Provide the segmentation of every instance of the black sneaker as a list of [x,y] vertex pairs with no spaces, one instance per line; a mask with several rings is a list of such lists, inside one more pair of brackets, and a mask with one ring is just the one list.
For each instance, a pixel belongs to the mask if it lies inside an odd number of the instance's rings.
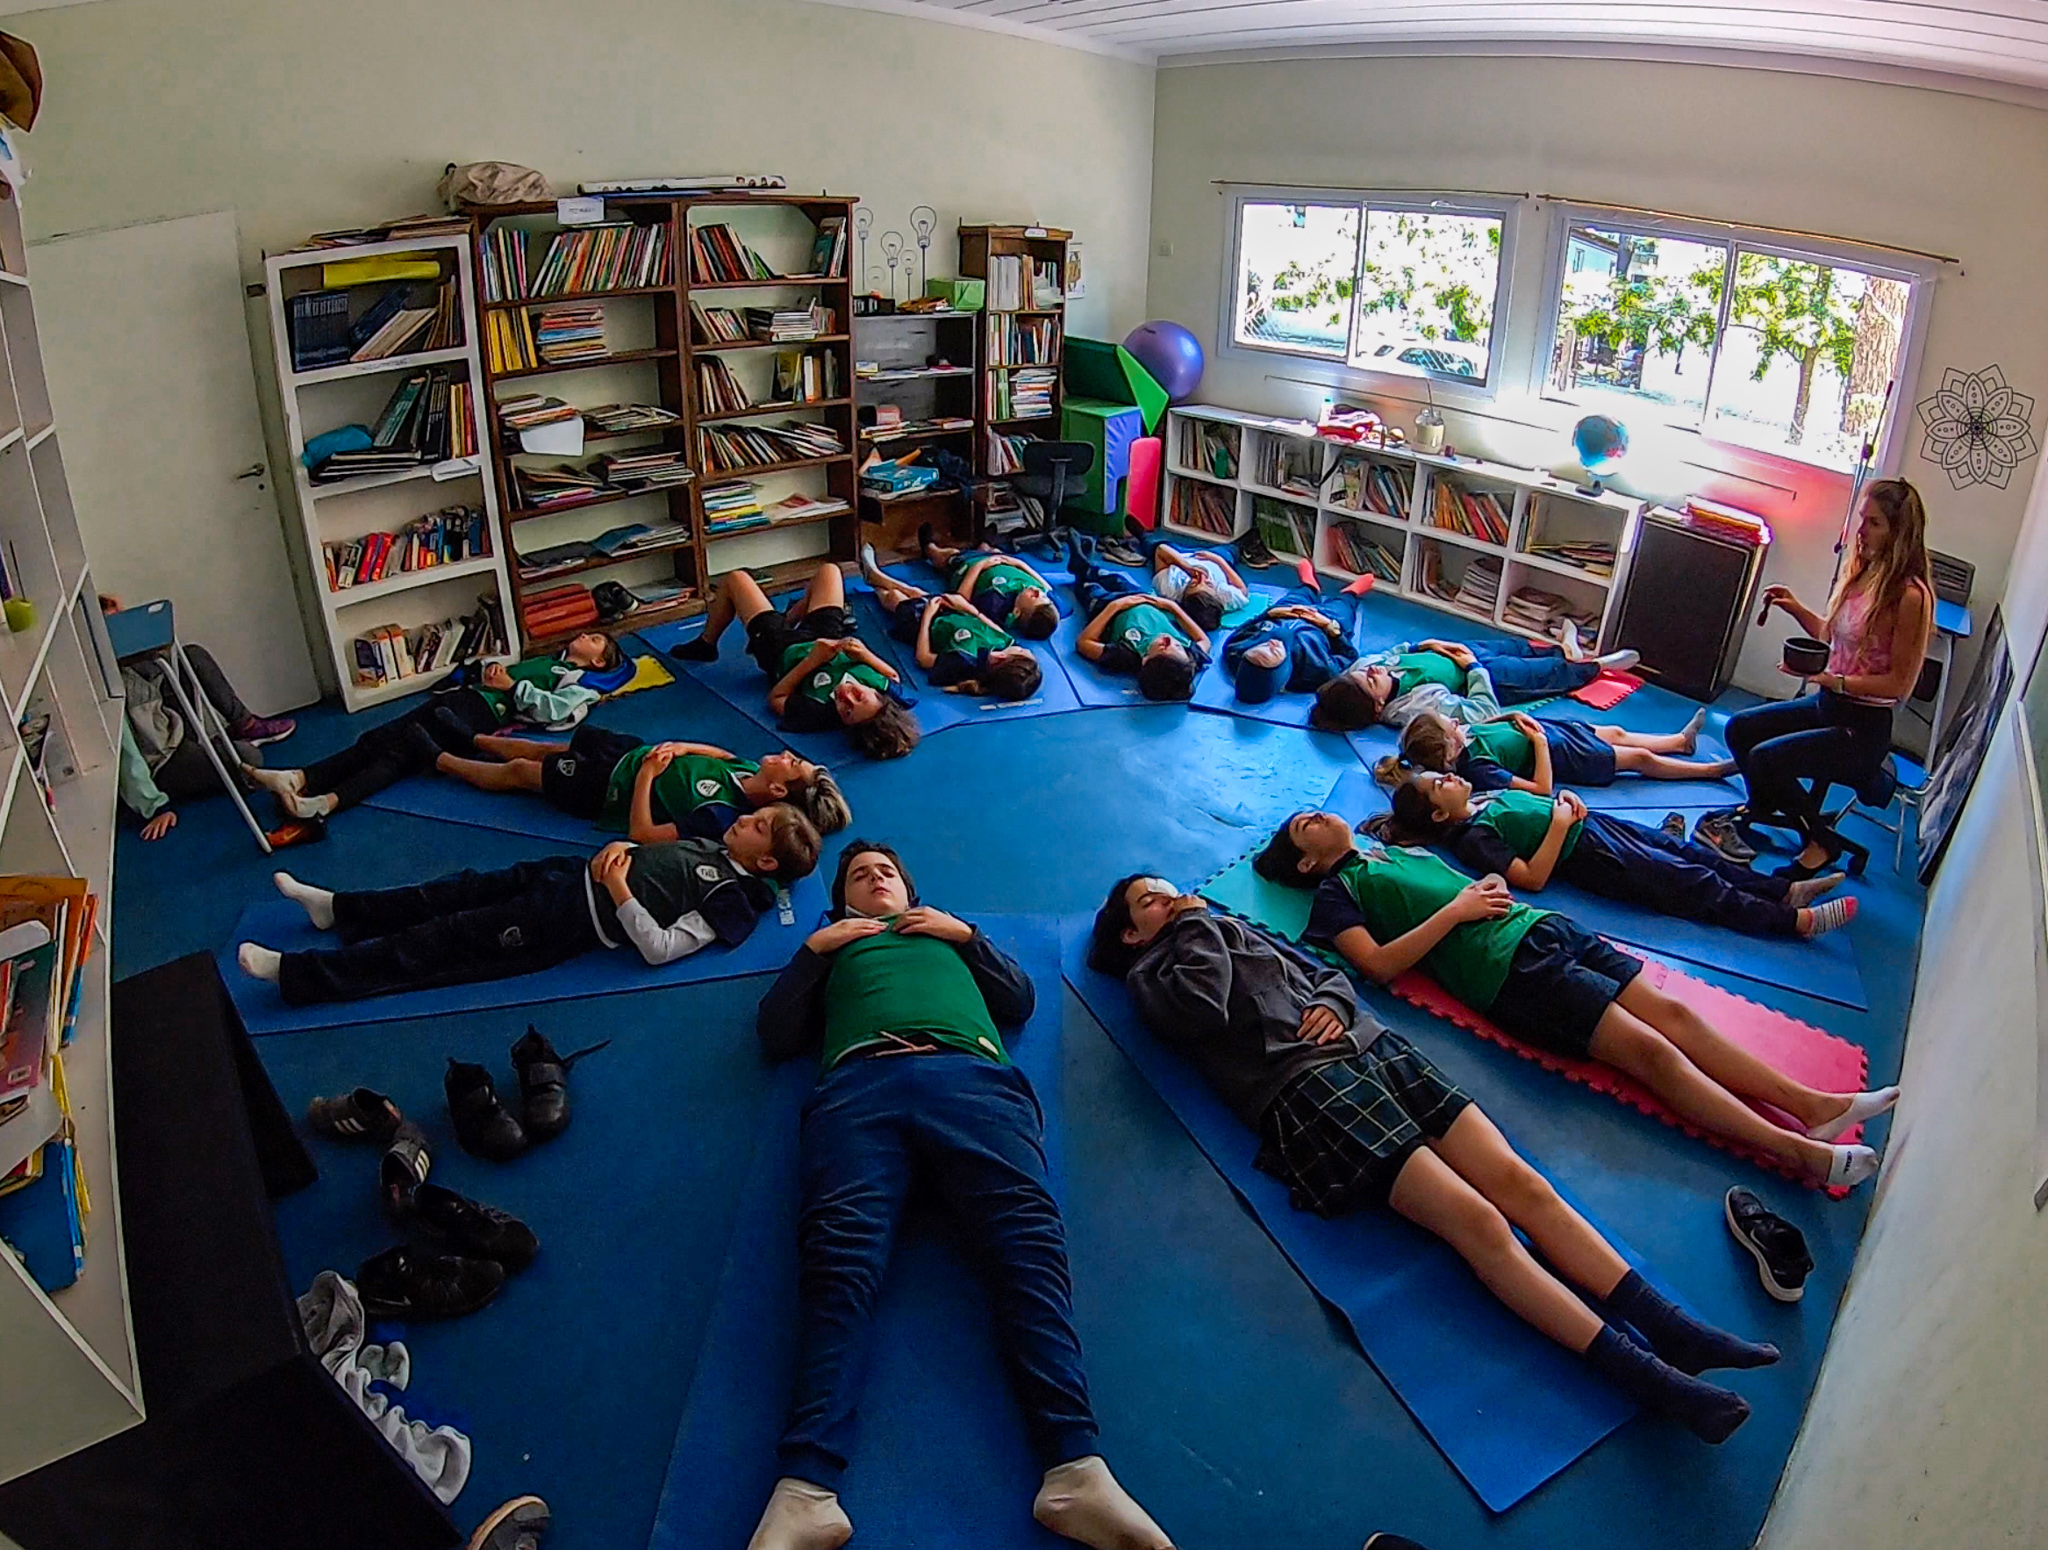
[[1383,1532],[1375,1532],[1365,1543],[1364,1550],[1427,1550],[1421,1543],[1404,1536]]
[[1686,837],[1686,821],[1683,813],[1677,811],[1667,812],[1661,824],[1662,831],[1674,838],[1683,841]]
[[316,1098],[308,1105],[307,1122],[317,1133],[330,1139],[388,1141],[396,1132],[404,1118],[397,1106],[388,1096],[365,1087],[358,1087],[348,1094],[327,1098]]
[[1240,563],[1255,568],[1264,568],[1276,563],[1274,556],[1255,529],[1246,532],[1237,542]]
[[524,1151],[528,1141],[518,1120],[499,1103],[489,1071],[484,1066],[456,1061],[450,1057],[443,1085],[459,1143],[470,1154],[494,1161],[508,1161]]
[[384,1251],[361,1264],[354,1278],[366,1312],[375,1317],[414,1320],[459,1317],[476,1311],[490,1302],[503,1285],[508,1272],[495,1261],[451,1255],[435,1256],[415,1247],[401,1246]]
[[527,1495],[512,1499],[494,1510],[475,1531],[467,1543],[466,1550],[536,1550],[539,1540],[551,1528],[551,1513],[545,1502],[537,1496]]
[[569,1127],[570,1107],[566,1081],[568,1065],[532,1024],[510,1050],[510,1057],[519,1079],[524,1127],[529,1142],[536,1143],[556,1137]]
[[1757,851],[1739,834],[1734,817],[1710,814],[1701,818],[1694,828],[1693,840],[1718,851],[1729,859],[1745,864],[1755,861]]
[[461,1256],[495,1261],[509,1273],[519,1271],[529,1265],[539,1249],[537,1237],[525,1224],[506,1212],[469,1199],[443,1186],[430,1184],[420,1186],[412,1196],[413,1216],[419,1223],[446,1240]]
[[427,1180],[431,1167],[431,1157],[421,1128],[410,1122],[401,1122],[394,1132],[380,1161],[380,1200],[388,1218],[401,1222],[410,1214],[415,1193]]
[[1725,1201],[1725,1217],[1732,1235],[1756,1259],[1760,1281],[1768,1295],[1783,1303],[1794,1303],[1802,1299],[1805,1283],[1814,1266],[1801,1230],[1769,1209],[1752,1190],[1739,1186],[1729,1189]]

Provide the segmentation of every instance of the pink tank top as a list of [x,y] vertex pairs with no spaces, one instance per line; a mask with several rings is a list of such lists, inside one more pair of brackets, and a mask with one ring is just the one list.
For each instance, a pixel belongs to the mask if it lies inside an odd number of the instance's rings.
[[[1827,672],[1856,676],[1888,674],[1892,669],[1892,642],[1890,629],[1876,631],[1870,630],[1873,596],[1859,587],[1844,598],[1830,625],[1830,653],[1827,665]],[[1894,707],[1898,702],[1894,697],[1849,696],[1859,703]]]

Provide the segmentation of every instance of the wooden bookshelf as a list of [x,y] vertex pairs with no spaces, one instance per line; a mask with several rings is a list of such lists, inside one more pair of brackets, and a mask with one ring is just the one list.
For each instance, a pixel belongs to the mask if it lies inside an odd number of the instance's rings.
[[[663,229],[668,244],[665,281],[569,294],[484,300],[480,310],[511,315],[565,305],[603,307],[607,349],[604,357],[497,370],[486,354],[484,365],[502,525],[523,649],[544,650],[575,633],[527,629],[526,598],[565,585],[615,581],[683,588],[683,595],[639,610],[616,623],[620,629],[644,626],[701,612],[707,584],[714,572],[741,564],[755,567],[784,557],[743,541],[764,537],[785,543],[781,528],[827,526],[825,552],[850,559],[855,541],[849,262],[843,255],[838,276],[802,275],[819,222],[836,216],[851,227],[854,198],[779,193],[698,195],[632,195],[605,199],[605,222]],[[529,510],[518,500],[513,472],[524,461],[589,465],[595,441],[611,451],[679,451],[698,475],[692,483],[659,491],[611,490],[554,509]],[[551,394],[581,409],[603,402],[655,403],[680,417],[672,424],[609,434],[586,427],[586,452],[578,458],[522,453],[500,419],[499,403],[529,393]],[[813,418],[830,425],[843,447],[836,455],[786,458],[764,466],[711,472],[705,468],[702,429]],[[761,497],[769,503],[797,490],[845,499],[850,511],[827,525],[813,519],[718,535],[707,533],[701,494],[705,484],[777,480]],[[699,293],[716,294],[718,306],[784,306],[811,300],[835,312],[833,326],[814,339],[698,341],[691,325],[691,299]],[[589,539],[637,517],[631,512],[596,509],[658,500],[665,509],[659,521],[678,528],[674,541],[630,556],[590,558],[530,579],[517,574],[516,554]],[[778,352],[831,352],[841,394],[821,402],[762,405]],[[715,280],[699,274],[691,236],[710,225],[725,225],[780,272],[775,279]],[[478,273],[482,274],[492,230],[508,223],[545,237],[561,231],[552,202],[471,211]],[[739,412],[699,414],[696,389],[698,361],[727,358],[755,405]]]
[[[987,289],[976,354],[974,468],[984,479],[1014,472],[998,438],[1020,435],[1035,440],[1060,440],[1064,404],[1065,278],[1071,232],[1044,226],[964,224],[958,228],[961,276],[983,279]],[[1053,371],[1048,410],[1044,415],[1021,416],[1000,413],[1002,397],[1019,372],[1039,369]],[[1051,335],[1047,358],[1026,363],[1017,358],[1021,352],[1005,346],[1016,333],[1041,327]],[[1062,298],[1056,306],[1038,306],[1033,291],[1034,265],[1052,264]],[[997,280],[1009,260],[1017,261],[1022,282],[1016,295],[1003,295]]]
[[[932,449],[943,448],[975,467],[978,338],[982,327],[981,315],[973,312],[889,312],[857,315],[854,320],[855,358],[876,366],[876,373],[856,378],[857,419],[863,424],[858,443],[863,459],[870,451],[887,460],[921,449],[929,463]],[[964,541],[969,537],[964,491],[955,487],[914,497],[881,498],[863,491],[859,501],[863,520],[882,524],[881,547],[902,547],[923,521]],[[959,428],[877,432],[872,428],[877,409],[893,405],[908,425],[944,418],[969,422]],[[927,365],[934,356],[947,362],[950,369],[939,371]]]

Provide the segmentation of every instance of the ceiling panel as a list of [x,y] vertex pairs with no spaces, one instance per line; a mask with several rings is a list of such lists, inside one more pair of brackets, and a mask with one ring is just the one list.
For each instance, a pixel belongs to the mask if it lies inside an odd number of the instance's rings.
[[1208,55],[1435,48],[1563,52],[1711,50],[1719,57],[1749,53],[1894,72],[1929,73],[2037,90],[2048,89],[2048,4],[2033,0],[1723,0],[1709,4],[1651,0],[1050,0],[873,0],[880,8],[1039,36],[1077,46],[1172,62]]

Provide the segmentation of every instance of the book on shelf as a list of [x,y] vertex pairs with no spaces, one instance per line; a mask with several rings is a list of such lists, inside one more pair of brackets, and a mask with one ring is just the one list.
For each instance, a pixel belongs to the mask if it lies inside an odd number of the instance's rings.
[[371,688],[410,677],[439,672],[482,657],[506,655],[508,638],[499,602],[493,594],[480,595],[475,613],[422,626],[410,632],[395,624],[380,625],[357,636],[352,643],[355,683],[360,687]]
[[526,634],[530,637],[562,635],[598,622],[598,610],[589,588],[579,584],[571,583],[529,596],[523,600],[522,617]]
[[1469,610],[1489,615],[1493,613],[1498,600],[1503,571],[1502,562],[1496,557],[1483,555],[1471,559],[1465,566],[1456,589],[1451,595],[1452,601]]
[[806,273],[823,278],[839,278],[843,276],[847,250],[847,222],[843,216],[829,216],[819,219]]
[[1487,542],[1506,545],[1509,534],[1509,512],[1498,496],[1490,492],[1464,489],[1446,478],[1438,477],[1432,480],[1430,525]]
[[382,225],[315,233],[291,251],[300,252],[342,247],[376,244],[392,241],[405,241],[440,236],[467,235],[469,228],[468,216],[462,215],[418,214]]
[[484,318],[485,352],[490,369],[495,373],[532,370],[541,364],[532,321],[528,312],[523,310],[487,313]]
[[664,286],[672,282],[668,225],[613,222],[548,233],[528,231],[501,222],[486,232],[480,269],[486,301],[496,302]]
[[991,432],[988,439],[988,474],[994,478],[1021,471],[1023,464],[1023,450],[1032,438],[1020,435],[1009,435]]
[[1032,269],[1031,308],[1039,310],[1058,309],[1064,303],[1064,277],[1061,262],[1051,259],[1033,260]]
[[1277,499],[1260,496],[1253,500],[1253,526],[1259,536],[1273,553],[1305,558],[1313,555],[1315,519],[1313,511]]
[[453,506],[418,518],[394,532],[377,532],[349,541],[323,544],[328,589],[337,593],[358,585],[368,585],[397,574],[436,568],[492,554],[489,526],[481,507]]
[[1176,446],[1176,456],[1181,467],[1201,471],[1221,480],[1234,481],[1237,476],[1239,457],[1239,427],[1183,417],[1178,423],[1179,436]]
[[771,526],[781,522],[815,519],[849,512],[852,508],[847,501],[836,496],[815,496],[798,492],[790,494],[766,509]]
[[1172,498],[1169,507],[1169,521],[1175,525],[1227,539],[1234,535],[1236,519],[1236,493],[1232,490],[1185,479],[1174,481]]
[[845,394],[837,353],[828,349],[781,352],[774,357],[773,394],[778,401],[794,403],[811,403],[837,399]]
[[775,343],[804,341],[835,332],[836,314],[833,309],[814,303],[805,307],[773,308],[751,307],[743,309],[745,333],[742,338]]
[[932,435],[948,435],[971,431],[974,425],[971,417],[949,416],[937,416],[926,419],[908,420],[885,423],[878,419],[875,424],[861,427],[860,438],[869,441],[884,441],[906,437]]
[[736,375],[724,360],[714,357],[693,362],[697,394],[698,414],[709,415],[743,412],[755,406]]
[[1362,524],[1338,520],[1332,522],[1327,529],[1331,559],[1337,567],[1357,575],[1371,574],[1381,581],[1397,583],[1401,575],[1401,553]]
[[1048,259],[1027,261],[1023,255],[993,255],[988,260],[986,304],[989,311],[1053,310],[1063,306],[1063,279],[1059,262]]
[[1061,320],[1057,318],[1021,318],[992,312],[985,317],[987,360],[991,366],[1046,365],[1058,363],[1061,351]]
[[698,344],[735,343],[747,342],[753,337],[748,319],[740,309],[710,306],[691,300],[689,310],[694,342]]
[[600,475],[565,463],[546,467],[516,466],[512,469],[512,482],[519,509],[523,511],[538,511],[585,503],[608,492]]
[[562,423],[579,418],[579,412],[558,397],[536,394],[524,394],[498,400],[497,407],[500,423],[508,432],[520,432],[545,424]]
[[789,421],[781,425],[721,426],[699,426],[700,466],[708,474],[834,456],[847,450],[831,427],[813,422]]
[[644,490],[671,488],[687,484],[695,478],[695,472],[685,460],[682,452],[656,449],[603,455],[592,466],[595,473],[609,486],[619,489]]
[[745,517],[761,512],[760,487],[755,481],[733,480],[705,486],[699,494],[708,520]]
[[393,389],[369,433],[369,445],[333,451],[311,466],[308,477],[315,484],[325,484],[371,474],[394,472],[475,452],[468,386],[456,383],[449,368],[433,367],[408,373]]
[[636,403],[622,404],[615,403],[596,406],[582,411],[583,417],[603,432],[614,434],[663,428],[681,423],[682,416],[662,406]]
[[1313,500],[1319,494],[1322,482],[1319,467],[1320,445],[1311,440],[1269,435],[1262,441],[1258,478],[1259,483]]
[[1000,421],[1048,418],[1053,414],[1053,396],[1059,378],[1055,368],[1022,368],[988,374],[986,381],[987,412],[990,419]]
[[744,243],[729,225],[717,223],[690,228],[691,280],[698,284],[752,280],[772,281],[782,278],[775,269]]
[[1532,541],[1527,544],[1527,552],[1532,555],[1573,566],[1595,576],[1612,576],[1617,552],[1614,542],[1594,540],[1572,541]]
[[603,358],[608,353],[605,341],[604,308],[596,304],[577,304],[541,309],[531,335],[540,364],[558,365]]
[[1329,498],[1332,503],[1363,511],[1371,511],[1398,519],[1405,519],[1412,493],[1408,479],[1392,466],[1353,454],[1346,454],[1340,458],[1332,475]]
[[305,291],[289,296],[285,302],[288,338],[294,372],[307,372],[348,362],[354,349],[350,321],[350,297],[345,290]]

